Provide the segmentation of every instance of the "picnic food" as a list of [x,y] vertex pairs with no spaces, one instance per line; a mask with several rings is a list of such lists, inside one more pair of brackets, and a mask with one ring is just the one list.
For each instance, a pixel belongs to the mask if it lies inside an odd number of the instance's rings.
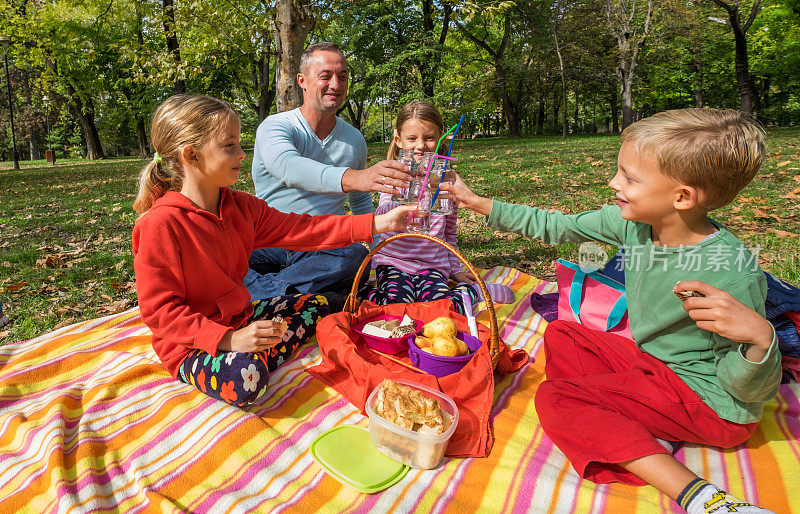
[[444,432],[449,426],[449,420],[445,423],[444,414],[438,401],[424,395],[419,391],[395,382],[386,378],[382,383],[373,406],[374,412],[389,421],[401,427],[421,433],[436,434]]
[[277,315],[272,318],[272,322],[280,324],[281,328],[281,335],[287,331],[288,327],[288,323],[284,320],[282,316],[278,315]]
[[[379,451],[395,459],[417,468],[428,469],[435,467],[441,459],[445,445],[433,442],[449,429],[453,419],[449,414],[443,411],[439,401],[414,388],[386,379],[381,384],[371,408],[374,413],[394,425],[414,432],[420,436],[406,436],[378,423],[371,424],[371,431],[375,431],[377,437],[374,442]],[[435,438],[427,443],[426,438]]]
[[414,321],[406,314],[402,320],[377,320],[366,323],[362,329],[362,332],[369,335],[385,338],[399,338],[414,332]]
[[414,343],[422,350],[435,355],[450,357],[465,355],[469,353],[469,349],[463,341],[459,340],[456,336],[456,327],[454,323],[450,318],[444,317],[439,317],[423,326],[423,336],[417,336]]
[[680,300],[685,302],[688,299],[692,297],[704,297],[705,295],[697,291],[693,290],[687,290],[685,291],[674,291],[675,294]]

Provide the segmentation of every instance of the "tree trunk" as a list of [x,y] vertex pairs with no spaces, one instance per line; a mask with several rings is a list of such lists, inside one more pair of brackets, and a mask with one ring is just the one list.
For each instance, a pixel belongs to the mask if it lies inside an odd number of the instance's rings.
[[633,111],[632,88],[632,77],[630,74],[620,83],[620,89],[622,104],[622,131],[633,122]]
[[701,47],[699,42],[695,44],[694,51],[694,55],[692,67],[695,76],[694,83],[694,89],[693,93],[695,105],[696,108],[703,108],[703,90],[702,57]]
[[616,76],[622,99],[622,130],[633,122],[633,109],[632,90],[639,54],[648,36],[653,8],[653,0],[647,0],[647,10],[641,26],[635,26],[633,16],[637,6],[637,0],[618,1],[606,0],[606,17],[611,34],[617,42],[618,61]]
[[574,119],[575,125],[574,123],[575,128],[574,132],[577,133],[580,131],[579,110],[579,94],[576,88],[575,93],[575,102]]
[[567,107],[565,71],[563,58],[558,38],[558,24],[554,22],[553,31],[553,38],[556,51],[558,57],[561,82],[562,99],[561,99],[563,110],[562,135],[562,139],[566,139],[568,135]]
[[738,24],[732,25],[735,39],[735,66],[738,89],[740,97],[740,109],[744,112],[752,114],[756,114],[760,108],[759,100],[754,83],[753,79],[749,72],[749,63],[747,49],[747,42],[745,37],[745,33]]
[[434,39],[433,0],[422,0],[423,27],[423,32],[426,40],[430,41],[432,51],[419,64],[423,94],[427,98],[432,98],[434,95],[434,88],[440,65],[442,52],[438,50],[445,43],[449,27],[450,17],[454,6],[449,2],[444,2],[442,6],[443,11],[442,26],[439,32],[437,47]]
[[296,76],[299,71],[300,58],[304,49],[307,35],[314,29],[315,21],[311,8],[311,2],[307,0],[277,0],[274,24],[275,39],[277,46],[276,86],[276,107],[278,112],[290,110],[302,105],[302,93],[296,81]]
[[175,73],[174,94],[182,94],[186,92],[186,82],[182,77],[180,48],[176,32],[176,27],[173,0],[162,0],[163,6],[163,24],[166,37],[167,49],[172,56],[175,67]]
[[106,159],[95,123],[93,102],[89,99],[84,103],[77,94],[72,91],[72,97],[71,110],[78,119],[80,124],[83,137],[86,147],[86,159],[93,160]]
[[272,105],[276,97],[276,91],[272,80],[275,76],[270,73],[269,58],[269,54],[262,54],[257,64],[256,74],[256,83],[259,93],[258,102],[255,109],[259,124],[268,116]]
[[563,102],[559,97],[558,93],[558,89],[554,87],[553,94],[553,131],[556,132],[558,131],[559,123],[559,111],[560,107]]
[[[503,113],[508,123],[508,136],[514,138],[520,137],[521,133],[520,126],[520,121],[518,107],[511,99],[508,90],[505,69],[502,62],[495,62],[496,77],[496,81],[501,94],[502,101]],[[499,134],[499,126],[498,131]]]
[[150,155],[149,144],[147,138],[144,118],[140,115],[136,115],[136,130],[139,149],[139,159],[147,159]]
[[715,4],[723,8],[728,13],[728,24],[733,31],[735,42],[735,69],[737,80],[737,86],[740,98],[740,109],[744,112],[756,115],[760,109],[759,97],[752,77],[749,72],[749,61],[747,51],[746,33],[757,15],[760,7],[760,0],[754,0],[748,18],[743,24],[740,15],[738,1],[730,4],[719,0],[713,0]]
[[612,128],[612,134],[619,134],[619,110],[617,94],[617,89],[614,87],[612,87],[611,92],[610,106],[611,110]]
[[[38,160],[40,156],[39,146],[36,137],[34,117],[32,113],[28,113],[27,134],[29,145],[29,150],[30,160]],[[27,109],[32,109],[32,95],[29,78],[29,72],[27,68],[21,70],[23,79],[23,84],[27,102]]]
[[538,114],[536,128],[536,133],[542,135],[544,130],[545,115],[546,103],[545,97],[543,94],[540,98],[539,103]]

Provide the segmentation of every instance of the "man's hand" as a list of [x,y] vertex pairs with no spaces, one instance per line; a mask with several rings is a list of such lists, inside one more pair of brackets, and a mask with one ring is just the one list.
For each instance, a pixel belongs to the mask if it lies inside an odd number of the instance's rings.
[[284,330],[282,323],[269,320],[256,320],[239,330],[227,332],[218,345],[218,350],[223,351],[229,351],[249,353],[266,350],[273,347],[282,341]]
[[713,332],[730,340],[750,344],[745,353],[748,360],[758,362],[762,360],[773,340],[773,330],[771,324],[762,316],[754,310],[741,303],[728,293],[700,281],[681,281],[674,288],[674,292],[689,291],[696,291],[704,295],[703,297],[692,296],[684,301],[683,308],[696,323],[699,328]]
[[391,231],[401,231],[406,230],[410,214],[416,211],[415,205],[401,205],[384,214],[374,216],[373,221],[373,234],[378,234]]
[[342,191],[347,192],[355,191],[370,192],[380,192],[392,194],[397,193],[396,189],[408,187],[411,178],[409,165],[398,162],[399,161],[385,160],[363,170],[348,169],[342,177]]
[[457,173],[455,183],[441,183],[440,189],[449,193],[456,202],[458,206],[466,208],[487,216],[490,214],[492,207],[492,200],[488,198],[482,197],[476,194],[469,189]]

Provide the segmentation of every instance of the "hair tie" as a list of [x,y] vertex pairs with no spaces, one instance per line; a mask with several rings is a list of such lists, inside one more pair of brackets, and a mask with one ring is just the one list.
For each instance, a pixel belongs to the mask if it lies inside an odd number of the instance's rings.
[[154,155],[153,160],[157,163],[161,163],[163,162],[163,158],[160,156],[158,152],[155,152]]

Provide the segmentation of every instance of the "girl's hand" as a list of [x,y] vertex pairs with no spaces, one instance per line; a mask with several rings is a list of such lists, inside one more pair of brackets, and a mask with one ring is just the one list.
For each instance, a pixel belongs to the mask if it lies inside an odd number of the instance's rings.
[[446,191],[451,194],[459,207],[464,207],[487,216],[490,214],[492,206],[492,200],[488,198],[482,197],[476,194],[469,189],[461,178],[457,173],[455,183],[443,183],[439,186],[442,191]]
[[773,340],[773,330],[771,324],[762,316],[758,312],[736,300],[732,295],[703,282],[697,281],[681,281],[674,287],[674,291],[696,291],[704,295],[703,297],[690,297],[684,301],[683,308],[696,323],[699,328],[713,332],[730,340],[750,344],[745,353],[747,359],[755,362],[762,360]]
[[468,270],[458,272],[452,275],[450,278],[458,283],[464,283],[471,284],[475,283],[475,278],[473,274]]
[[416,205],[401,205],[384,214],[374,216],[373,221],[373,234],[378,234],[391,231],[401,231],[406,229],[408,221],[409,215],[416,210]]
[[250,353],[269,349],[280,343],[283,337],[284,329],[281,323],[270,320],[257,320],[242,328],[236,331],[231,331],[227,332],[218,345],[218,350],[223,351],[230,351],[246,353]]

